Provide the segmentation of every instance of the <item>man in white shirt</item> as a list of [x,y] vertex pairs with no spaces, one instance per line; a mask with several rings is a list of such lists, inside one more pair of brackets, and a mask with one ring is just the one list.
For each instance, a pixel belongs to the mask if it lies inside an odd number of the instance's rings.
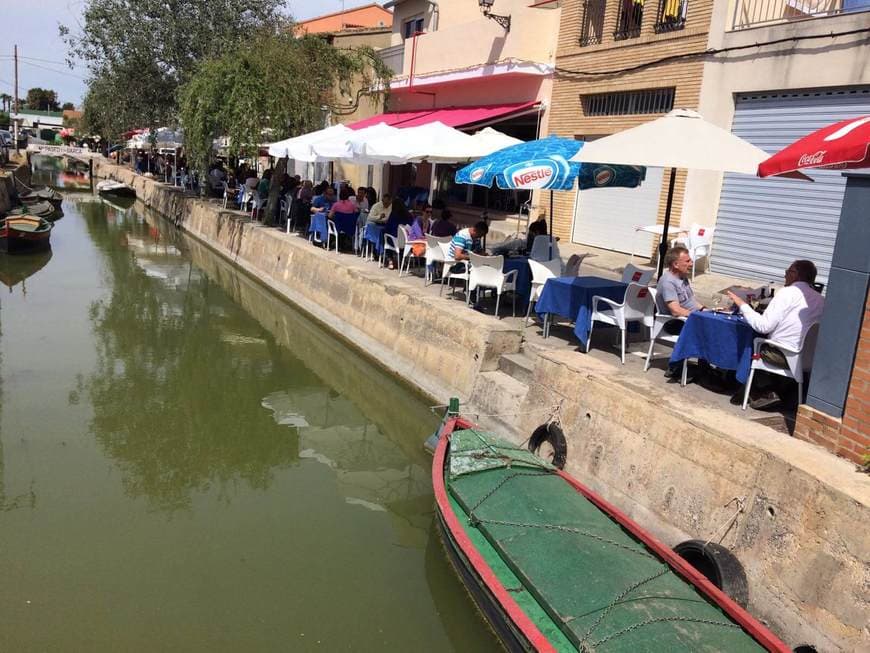
[[[795,260],[785,272],[785,288],[777,292],[766,308],[763,314],[759,314],[748,304],[732,292],[728,292],[728,296],[739,308],[745,319],[754,330],[764,335],[769,339],[795,349],[800,347],[806,333],[812,325],[819,322],[823,313],[825,300],[812,286],[817,274],[816,266],[809,260]],[[769,364],[781,367],[787,367],[786,360],[781,350],[765,345],[760,352],[763,359]],[[780,398],[767,395],[753,401],[754,408],[771,406]]]

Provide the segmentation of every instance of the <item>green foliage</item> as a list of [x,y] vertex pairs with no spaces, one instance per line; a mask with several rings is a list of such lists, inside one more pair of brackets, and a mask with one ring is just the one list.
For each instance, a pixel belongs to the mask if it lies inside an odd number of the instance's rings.
[[62,110],[64,111],[69,110],[75,110],[75,105],[71,102],[66,102],[62,104],[61,109]]
[[[80,32],[61,25],[60,33],[68,48],[68,60],[84,60],[90,71],[90,89],[83,107],[88,125],[106,127],[105,136],[114,136],[133,127],[151,127],[174,123],[178,87],[185,83],[199,62],[229,50],[256,30],[278,21],[285,0],[220,0],[216,2],[196,2],[168,0],[87,0],[83,11]],[[113,102],[120,103],[117,114],[113,111]]]
[[0,128],[5,128],[11,124],[10,115],[7,111],[0,111]]
[[189,160],[204,169],[211,155],[213,138],[229,136],[231,156],[253,154],[260,143],[274,141],[323,127],[325,111],[341,112],[355,108],[364,93],[374,86],[388,91],[390,72],[371,48],[339,49],[317,36],[294,37],[290,28],[273,31],[263,31],[231,51],[203,62],[180,93],[180,120],[185,133],[185,145]]
[[41,110],[56,111],[60,108],[57,99],[57,93],[53,90],[36,87],[28,90],[26,97],[26,104],[29,109],[36,110]]

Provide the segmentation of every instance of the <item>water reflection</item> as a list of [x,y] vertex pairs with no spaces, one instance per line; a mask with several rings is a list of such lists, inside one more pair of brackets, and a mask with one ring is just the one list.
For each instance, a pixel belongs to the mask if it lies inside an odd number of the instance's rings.
[[[257,325],[236,311],[223,310],[224,295],[209,292],[209,281],[196,271],[174,243],[139,220],[105,220],[104,206],[86,201],[80,207],[93,240],[103,248],[113,282],[110,295],[92,304],[90,310],[98,356],[97,370],[84,382],[94,411],[91,429],[98,441],[122,469],[124,488],[131,497],[145,496],[154,508],[173,510],[189,507],[192,493],[216,485],[223,496],[230,484],[243,481],[253,488],[267,489],[274,471],[298,461],[296,434],[280,427],[251,398],[260,396],[280,378],[271,355],[252,357],[227,341],[226,334],[262,334]],[[264,354],[274,354],[274,343],[264,339]],[[223,401],[227,394],[237,400]]]
[[44,251],[28,254],[20,254],[16,255],[0,254],[0,283],[7,287],[11,294],[14,287],[21,284],[21,292],[26,296],[26,280],[38,272],[48,264],[52,257],[52,251],[49,249]]

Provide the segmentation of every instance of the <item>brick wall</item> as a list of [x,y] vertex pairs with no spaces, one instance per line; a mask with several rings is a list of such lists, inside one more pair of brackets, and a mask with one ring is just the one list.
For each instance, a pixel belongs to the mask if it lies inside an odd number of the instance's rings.
[[794,433],[797,438],[815,443],[844,458],[860,463],[863,455],[870,452],[870,291],[865,302],[864,316],[843,417],[839,420],[806,405],[800,406]]
[[[701,59],[680,59],[631,72],[605,75],[573,75],[563,71],[603,72],[626,68],[672,56],[698,52],[705,50],[713,4],[712,0],[690,0],[688,15],[684,30],[655,34],[657,2],[648,2],[645,8],[641,33],[637,38],[617,40],[613,37],[619,6],[619,2],[607,2],[602,43],[580,47],[581,24],[583,13],[583,0],[566,0],[562,6],[562,15],[556,59],[557,72],[555,76],[549,122],[549,132],[569,138],[580,136],[604,136],[650,121],[662,114],[606,116],[585,116],[580,98],[582,94],[675,87],[674,108],[698,109],[703,68]],[[555,193],[554,234],[570,240],[573,220],[574,197],[572,193]],[[683,197],[685,172],[677,172],[672,216],[679,220]],[[663,221],[667,191],[666,174],[659,205],[659,222]],[[546,202],[540,202],[541,207],[546,209]]]

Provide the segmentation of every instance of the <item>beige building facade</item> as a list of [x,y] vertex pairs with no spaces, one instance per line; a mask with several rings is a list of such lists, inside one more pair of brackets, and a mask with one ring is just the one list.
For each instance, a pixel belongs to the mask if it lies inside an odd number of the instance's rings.
[[[772,153],[814,130],[843,119],[870,114],[870,3],[865,0],[834,0],[820,4],[796,0],[717,0],[713,13],[708,47],[718,53],[705,59],[698,109],[705,118]],[[784,268],[797,257],[815,261],[825,282],[833,249],[846,180],[836,171],[811,171],[814,183],[693,171],[689,173],[684,206],[678,217],[686,227],[692,223],[715,226],[711,267],[714,271],[762,280],[781,280]]]

